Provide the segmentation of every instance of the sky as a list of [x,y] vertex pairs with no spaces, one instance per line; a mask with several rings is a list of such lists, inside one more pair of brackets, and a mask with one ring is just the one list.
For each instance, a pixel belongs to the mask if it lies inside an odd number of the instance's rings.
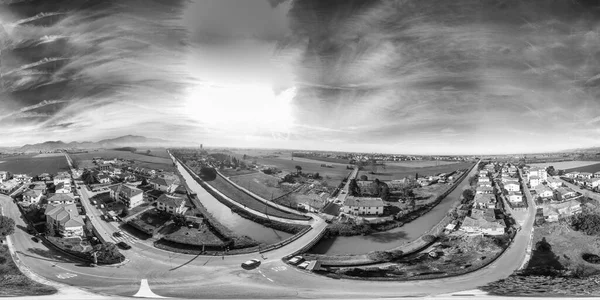
[[456,0],[439,5],[439,1],[317,0],[133,0],[88,2],[59,0],[37,1],[0,1],[0,84],[0,146],[13,146],[50,140],[91,141],[131,134],[214,146],[279,148],[413,154],[495,154],[545,152],[600,145],[600,7],[593,1],[571,0]]

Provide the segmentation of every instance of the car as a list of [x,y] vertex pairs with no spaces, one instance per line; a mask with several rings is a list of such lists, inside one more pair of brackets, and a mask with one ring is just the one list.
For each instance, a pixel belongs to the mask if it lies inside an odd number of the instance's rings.
[[298,268],[305,269],[309,266],[310,262],[309,261],[305,261],[298,265]]
[[120,237],[124,235],[123,234],[121,231],[117,231],[116,233],[115,231],[113,235],[116,237]]
[[35,242],[38,243],[40,241],[39,238],[35,237],[30,238]]
[[246,269],[253,268],[255,268],[259,266],[261,262],[257,259],[252,259],[247,261],[243,263],[242,262],[242,267]]
[[301,262],[302,260],[303,262],[303,258],[300,256],[296,256],[288,260],[289,263],[295,265]]
[[116,244],[121,248],[126,250],[131,249],[131,246],[126,243],[122,241]]

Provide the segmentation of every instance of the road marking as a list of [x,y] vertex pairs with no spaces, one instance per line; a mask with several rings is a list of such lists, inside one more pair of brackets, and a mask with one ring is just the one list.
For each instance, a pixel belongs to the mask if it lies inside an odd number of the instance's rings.
[[165,298],[167,297],[160,296],[151,291],[147,279],[142,279],[141,281],[140,288],[136,294],[132,296],[134,297],[151,298]]
[[58,278],[63,279],[71,278],[77,276],[76,274],[68,273],[63,273],[56,275]]
[[273,270],[277,272],[287,270],[287,267],[285,266],[280,266],[271,268]]
[[263,273],[261,272],[263,271],[259,270],[257,271],[265,278],[271,282],[275,282],[273,280],[269,278]]

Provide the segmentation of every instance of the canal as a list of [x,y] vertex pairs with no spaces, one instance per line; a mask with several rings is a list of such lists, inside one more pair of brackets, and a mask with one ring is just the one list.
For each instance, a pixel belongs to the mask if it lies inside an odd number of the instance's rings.
[[455,202],[459,200],[465,187],[469,184],[468,178],[474,175],[478,168],[473,168],[471,172],[464,178],[452,192],[448,195],[435,207],[426,214],[403,226],[398,228],[365,236],[340,236],[327,239],[323,239],[307,252],[317,254],[337,255],[344,254],[361,254],[373,251],[377,251],[388,250],[417,239],[441,221]]
[[244,218],[232,212],[231,209],[220,202],[209,193],[193,179],[192,175],[178,162],[176,162],[177,168],[191,190],[196,193],[198,198],[207,211],[213,215],[220,223],[234,232],[239,235],[245,235],[259,242],[270,244],[276,243],[292,236],[292,234],[272,229]]

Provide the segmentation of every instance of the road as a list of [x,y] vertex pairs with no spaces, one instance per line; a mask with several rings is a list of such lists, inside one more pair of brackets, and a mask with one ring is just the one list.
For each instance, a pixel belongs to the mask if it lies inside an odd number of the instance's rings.
[[130,262],[119,267],[101,266],[93,268],[84,265],[38,243],[33,242],[25,230],[25,224],[16,205],[7,196],[0,196],[0,203],[4,209],[4,213],[17,221],[18,228],[11,238],[17,250],[19,259],[35,273],[52,281],[79,287],[91,292],[107,295],[131,296],[137,293],[143,280],[147,280],[151,290],[158,295],[168,297],[241,298],[367,298],[438,295],[474,289],[487,283],[507,277],[522,264],[530,238],[530,232],[533,226],[533,205],[529,206],[528,217],[521,231],[518,232],[512,245],[505,251],[501,257],[484,269],[461,276],[434,280],[399,282],[389,282],[338,280],[320,276],[291,267],[282,262],[280,258],[302,248],[315,237],[315,233],[325,228],[326,222],[316,222],[312,224],[313,230],[285,247],[265,253],[260,266],[253,270],[244,270],[239,266],[243,261],[253,258],[262,259],[258,253],[223,257],[176,254],[149,247],[142,243],[136,243],[134,249],[124,252]]
[[594,192],[580,187],[576,185],[562,179],[558,176],[554,176],[554,178],[556,178],[560,179],[563,183],[565,185],[575,191],[580,193],[585,196],[593,199],[599,202],[600,202],[600,194]]
[[349,176],[347,181],[345,185],[341,191],[339,192],[337,197],[335,201],[339,204],[344,204],[347,197],[348,197],[349,191],[349,186],[352,179],[355,179],[358,174],[360,168],[356,167],[355,167]]

